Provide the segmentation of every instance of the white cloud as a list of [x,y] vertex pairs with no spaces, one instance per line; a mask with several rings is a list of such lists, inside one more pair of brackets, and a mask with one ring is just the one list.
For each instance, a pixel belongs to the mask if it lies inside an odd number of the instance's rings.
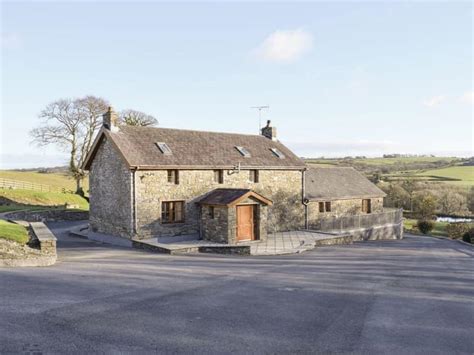
[[474,91],[470,91],[472,92],[467,92],[463,95],[460,97],[460,101],[464,103],[470,104],[474,104]]
[[423,105],[431,108],[439,105],[446,101],[447,97],[443,95],[437,95],[439,96],[434,96],[423,101]]
[[269,35],[255,51],[256,55],[263,60],[277,62],[291,62],[298,59],[312,48],[313,44],[313,38],[311,34],[300,29],[294,30],[278,30]]
[[0,38],[0,47],[4,49],[9,49],[18,48],[22,45],[22,41],[20,36],[18,34],[14,33],[1,33]]

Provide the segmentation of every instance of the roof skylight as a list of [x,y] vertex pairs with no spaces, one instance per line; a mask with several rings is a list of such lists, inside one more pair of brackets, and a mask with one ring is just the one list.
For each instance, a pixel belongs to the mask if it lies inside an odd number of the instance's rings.
[[275,148],[270,148],[270,149],[274,155],[281,159],[284,159],[285,158],[284,154],[277,149]]
[[241,146],[235,146],[235,147],[239,152],[242,156],[247,157],[245,158],[251,157],[251,156],[248,150],[245,148]]
[[172,151],[171,150],[167,144],[163,142],[157,142],[155,143],[160,150],[164,155],[172,155]]

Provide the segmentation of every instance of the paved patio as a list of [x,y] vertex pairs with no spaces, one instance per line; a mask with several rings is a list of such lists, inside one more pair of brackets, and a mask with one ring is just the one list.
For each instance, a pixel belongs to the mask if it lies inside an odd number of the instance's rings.
[[[309,250],[321,245],[348,244],[352,240],[346,235],[325,234],[321,233],[305,231],[289,231],[269,234],[266,241],[256,241],[239,243],[236,247],[249,246],[251,255],[278,255],[300,253],[304,251]],[[197,252],[200,247],[227,247],[232,248],[232,246],[211,242],[199,239],[198,235],[185,235],[187,236],[165,237],[159,237],[142,240],[139,242],[152,246],[170,250],[175,253],[178,252]]]

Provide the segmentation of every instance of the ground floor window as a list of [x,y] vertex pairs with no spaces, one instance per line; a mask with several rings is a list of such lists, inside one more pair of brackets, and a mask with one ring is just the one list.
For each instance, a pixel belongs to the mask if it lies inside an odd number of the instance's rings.
[[319,211],[320,213],[331,212],[331,202],[329,201],[325,201],[327,202],[319,202]]
[[362,212],[365,213],[371,213],[371,200],[369,199],[363,199],[362,202]]
[[162,203],[162,223],[175,223],[184,222],[184,201],[167,201]]

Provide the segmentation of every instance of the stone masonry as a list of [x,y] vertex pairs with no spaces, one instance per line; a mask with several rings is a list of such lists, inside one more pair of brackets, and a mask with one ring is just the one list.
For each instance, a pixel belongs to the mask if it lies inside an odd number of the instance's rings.
[[90,221],[91,229],[95,232],[110,234],[127,238],[131,238],[132,230],[131,173],[117,152],[108,140],[103,140],[99,148],[90,170]]
[[[152,171],[138,171],[136,178],[136,189],[138,237],[143,238],[159,235],[163,236],[170,235],[199,233],[199,207],[195,202],[205,194],[216,188],[249,188],[273,201],[273,206],[268,207],[268,217],[270,232],[277,231],[285,231],[304,227],[304,207],[302,203],[301,187],[302,181],[302,172],[295,170],[259,170],[259,183],[249,182],[249,170],[236,171],[224,170],[224,184],[214,183],[213,170],[179,170],[179,185],[167,182],[167,170],[156,170]],[[161,201],[178,201],[185,201],[185,223],[161,224]]]
[[[331,212],[319,212],[319,206],[317,201],[311,201],[308,205],[308,221],[309,225],[318,220],[322,218],[356,215],[362,214],[362,199],[348,199],[344,200],[339,200],[331,201]],[[373,213],[383,212],[383,198],[371,198],[371,208]]]

